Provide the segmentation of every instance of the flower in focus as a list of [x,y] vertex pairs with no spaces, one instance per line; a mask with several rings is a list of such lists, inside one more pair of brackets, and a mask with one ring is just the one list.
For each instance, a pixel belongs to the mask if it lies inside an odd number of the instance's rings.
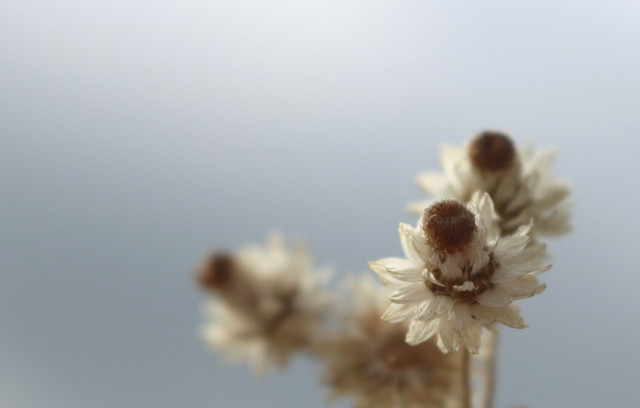
[[216,296],[206,309],[209,320],[200,331],[205,341],[229,360],[250,362],[258,372],[272,364],[281,365],[287,362],[292,352],[309,348],[321,329],[323,321],[332,304],[332,297],[321,289],[329,276],[328,270],[312,271],[312,262],[306,249],[299,244],[291,250],[285,247],[281,235],[272,235],[265,246],[248,246],[234,255],[214,254],[203,262],[198,274],[199,284]]
[[[417,184],[426,192],[436,199],[454,198],[467,203],[476,191],[488,192],[493,200],[496,211],[500,219],[500,229],[504,235],[513,233],[517,228],[528,223],[531,218],[535,221],[535,233],[558,235],[569,231],[569,188],[566,182],[552,178],[549,169],[554,157],[554,150],[536,151],[530,147],[517,150],[512,141],[506,134],[496,131],[486,131],[479,134],[462,149],[444,144],[441,149],[441,159],[444,173],[430,172],[420,173],[416,178]],[[433,201],[409,203],[408,210],[413,213],[421,214]]]
[[415,347],[407,344],[404,340],[408,324],[392,324],[379,319],[388,304],[387,291],[370,279],[363,278],[349,282],[349,293],[353,293],[352,304],[341,318],[338,330],[319,344],[319,352],[325,365],[324,382],[331,388],[333,397],[353,395],[355,408],[378,408],[401,407],[405,408],[456,407],[458,402],[459,379],[456,374],[461,362],[460,354],[442,354],[434,341],[427,341]]
[[513,328],[525,328],[525,324],[514,301],[541,293],[545,288],[534,275],[551,268],[542,264],[545,253],[545,245],[530,242],[529,232],[533,224],[520,227],[510,236],[499,237],[491,226],[495,216],[490,195],[475,194],[468,205],[456,200],[443,200],[433,204],[425,210],[416,228],[401,223],[399,229],[400,239],[406,258],[388,258],[369,263],[370,268],[380,276],[382,282],[394,290],[390,298],[392,303],[382,317],[391,323],[411,319],[406,341],[414,346],[437,335],[439,347],[445,352],[455,351],[464,346],[472,353],[478,353],[483,328],[497,322]]

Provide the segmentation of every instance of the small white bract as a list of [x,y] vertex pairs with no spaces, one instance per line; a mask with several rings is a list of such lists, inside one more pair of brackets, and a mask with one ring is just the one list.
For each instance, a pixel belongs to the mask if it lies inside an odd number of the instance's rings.
[[225,262],[219,262],[220,256],[215,256],[204,264],[201,274],[201,284],[212,291],[220,299],[212,299],[206,310],[209,320],[201,330],[203,339],[230,361],[249,361],[258,373],[272,364],[284,365],[293,352],[310,348],[322,327],[322,323],[327,313],[331,313],[333,298],[323,288],[330,275],[328,270],[312,270],[312,263],[305,246],[299,245],[290,250],[284,246],[281,235],[271,235],[265,247],[255,245],[244,248],[232,257],[224,256]]
[[[550,167],[554,157],[553,149],[537,151],[530,147],[518,150],[506,134],[496,131],[487,131],[481,133],[463,148],[446,145],[441,146],[441,159],[444,173],[432,172],[421,172],[416,178],[416,182],[421,188],[435,199],[449,197],[468,203],[475,191],[488,192],[491,196],[500,220],[500,229],[505,234],[511,233],[531,219],[535,221],[535,233],[557,235],[567,232],[569,228],[569,188],[566,182],[552,178],[550,174]],[[419,214],[434,201],[429,200],[420,202],[411,203],[406,207],[411,213]]]
[[400,224],[399,231],[402,247],[406,258],[388,258],[369,263],[370,268],[380,276],[382,282],[395,291],[390,297],[392,303],[382,317],[391,323],[411,319],[406,341],[414,346],[437,335],[439,347],[445,352],[455,351],[464,346],[472,353],[478,353],[483,326],[489,326],[496,322],[515,328],[526,327],[514,300],[530,297],[542,292],[545,288],[534,275],[551,268],[542,264],[545,253],[545,245],[530,242],[529,232],[533,224],[521,227],[511,236],[499,237],[491,226],[495,215],[490,195],[475,194],[468,206],[456,200],[442,200],[426,209],[416,228],[406,224]]
[[354,399],[354,408],[387,408],[392,407],[415,408],[430,408],[457,407],[460,382],[457,374],[462,360],[459,354],[442,354],[433,340],[411,347],[404,340],[408,324],[391,324],[380,319],[380,315],[389,304],[387,298],[388,290],[366,277],[349,282],[347,290],[352,296],[350,305],[346,308],[347,312],[341,317],[337,331],[320,343],[318,350],[325,368],[324,381],[331,389],[332,397],[351,395]]

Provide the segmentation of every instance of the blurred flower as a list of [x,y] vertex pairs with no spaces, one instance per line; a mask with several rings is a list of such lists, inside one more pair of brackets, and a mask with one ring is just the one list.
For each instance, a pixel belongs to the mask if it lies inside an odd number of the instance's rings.
[[[569,207],[568,200],[570,191],[566,182],[551,178],[550,168],[555,152],[551,149],[536,151],[529,147],[522,149],[516,149],[512,141],[506,134],[496,131],[484,131],[472,140],[462,149],[447,145],[441,146],[441,159],[444,173],[430,172],[420,173],[416,178],[416,182],[421,188],[435,199],[454,198],[468,203],[475,191],[488,192],[493,200],[500,222],[500,229],[504,235],[513,233],[517,228],[528,223],[533,217],[535,224],[535,233],[559,235],[569,230]],[[433,202],[429,200],[410,204],[406,207],[411,213],[420,214]]]
[[530,242],[529,232],[532,224],[521,227],[511,236],[499,237],[491,227],[495,215],[490,195],[475,194],[468,206],[456,200],[445,200],[437,202],[425,210],[416,228],[401,223],[399,229],[401,242],[406,258],[388,258],[369,263],[370,268],[379,275],[383,283],[395,290],[389,298],[393,303],[383,315],[384,319],[394,322],[411,319],[406,341],[414,346],[437,335],[439,347],[445,352],[455,351],[463,346],[473,353],[478,353],[482,328],[498,322],[514,328],[526,327],[514,300],[530,297],[542,292],[545,288],[533,275],[551,268],[541,264],[545,253],[545,245]]
[[381,408],[400,407],[405,408],[456,407],[459,399],[459,379],[456,374],[461,362],[460,354],[442,354],[433,341],[427,341],[415,347],[407,344],[404,340],[407,324],[390,324],[380,319],[380,315],[388,305],[387,291],[371,279],[363,278],[349,282],[348,293],[353,294],[347,313],[342,316],[337,332],[320,343],[319,352],[325,365],[324,381],[331,389],[333,397],[353,395],[355,408]]
[[228,359],[234,361],[249,361],[258,372],[272,364],[281,365],[287,362],[292,352],[310,347],[313,341],[319,335],[325,315],[331,310],[332,298],[322,288],[329,276],[328,270],[312,270],[312,262],[305,247],[299,244],[292,249],[285,248],[281,235],[271,235],[265,247],[255,245],[246,247],[233,256],[221,254],[216,254],[205,260],[198,273],[198,279],[202,287],[217,296],[206,309],[209,320],[201,330],[204,340]]

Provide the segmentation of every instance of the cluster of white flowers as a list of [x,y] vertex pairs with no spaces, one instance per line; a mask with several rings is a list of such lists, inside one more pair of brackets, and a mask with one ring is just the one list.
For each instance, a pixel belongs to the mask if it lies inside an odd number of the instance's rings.
[[[537,274],[549,270],[545,245],[540,242],[539,234],[560,234],[569,230],[569,190],[567,183],[552,178],[549,168],[554,153],[550,150],[537,152],[530,148],[518,149],[506,133],[485,130],[461,149],[445,146],[441,149],[444,173],[424,172],[417,177],[418,184],[432,196],[432,200],[409,204],[407,209],[421,216],[415,226],[400,223],[399,234],[404,256],[381,259],[368,264],[384,285],[377,285],[369,279],[352,280],[345,289],[351,302],[339,308],[325,287],[329,271],[314,268],[306,249],[299,245],[288,249],[280,236],[272,236],[265,246],[249,246],[232,255],[215,254],[207,258],[200,268],[198,277],[200,285],[215,296],[207,308],[209,319],[202,329],[204,340],[230,360],[246,360],[258,370],[270,365],[283,365],[294,352],[306,351],[324,363],[324,381],[333,396],[352,395],[355,408],[471,407],[468,353],[475,354],[495,342],[485,340],[483,328],[496,329],[496,323],[519,329],[526,327],[515,301],[542,293],[546,286],[538,281]],[[491,399],[485,396],[484,406],[488,408]]]
[[535,227],[539,233],[559,234],[568,230],[568,202],[569,190],[566,183],[552,180],[548,167],[553,152],[535,153],[528,149],[526,153],[518,152],[508,135],[495,131],[486,131],[478,135],[462,150],[446,146],[442,150],[443,173],[421,173],[417,179],[420,186],[433,195],[436,200],[408,205],[408,209],[420,211],[421,216],[416,228],[400,224],[400,238],[406,258],[388,258],[369,263],[370,268],[380,276],[382,282],[394,290],[390,298],[393,303],[382,316],[389,321],[411,320],[406,339],[409,344],[417,344],[436,335],[442,352],[457,351],[462,345],[472,353],[478,353],[483,327],[489,327],[497,322],[515,328],[522,328],[526,326],[514,301],[541,293],[546,286],[539,283],[535,275],[551,268],[544,263],[546,247],[531,238]]
[[247,246],[232,256],[223,254],[213,254],[203,262],[198,275],[201,286],[209,290],[216,295],[207,306],[206,312],[210,319],[201,330],[203,338],[214,348],[221,351],[224,357],[233,361],[248,361],[259,373],[270,365],[283,365],[295,351],[310,349],[323,326],[323,321],[332,310],[333,297],[323,288],[330,275],[329,269],[312,270],[312,263],[306,248],[300,243],[291,250],[284,245],[283,238],[276,233],[269,237],[266,247],[255,245]]

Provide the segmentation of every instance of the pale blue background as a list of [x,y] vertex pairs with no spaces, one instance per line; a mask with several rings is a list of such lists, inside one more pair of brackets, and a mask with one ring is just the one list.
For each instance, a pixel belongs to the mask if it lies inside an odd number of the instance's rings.
[[207,351],[196,336],[203,299],[192,283],[192,270],[200,255],[215,244],[234,248],[247,241],[262,240],[272,228],[307,237],[319,263],[333,262],[342,271],[364,271],[367,261],[400,254],[396,223],[414,221],[402,209],[407,200],[423,197],[411,180],[419,170],[439,168],[437,145],[444,141],[458,144],[485,127],[507,128],[518,139],[559,148],[555,173],[574,182],[574,234],[549,243],[556,265],[545,277],[547,293],[521,303],[529,330],[503,330],[498,397],[500,408],[525,403],[531,407],[623,407],[638,404],[640,364],[640,263],[638,253],[640,54],[640,3],[636,1],[343,1],[4,1],[0,6],[0,406],[25,408],[182,407],[324,407],[324,390],[316,386],[316,366],[300,359],[288,370],[258,382],[245,366],[229,367]]

